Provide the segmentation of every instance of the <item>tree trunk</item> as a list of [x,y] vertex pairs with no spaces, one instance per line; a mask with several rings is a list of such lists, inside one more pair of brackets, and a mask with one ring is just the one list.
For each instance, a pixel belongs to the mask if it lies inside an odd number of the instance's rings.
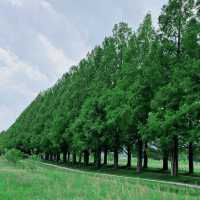
[[127,167],[130,168],[131,168],[131,145],[130,143],[127,147]]
[[45,153],[45,160],[48,161],[49,159],[49,153]]
[[163,170],[166,171],[168,170],[168,159],[169,155],[167,150],[164,150],[163,153]]
[[143,168],[146,169],[148,168],[148,159],[147,150],[148,146],[147,142],[145,142],[144,151],[144,161]]
[[96,151],[96,162],[95,163],[96,169],[99,169],[101,166],[101,150],[99,147]]
[[57,157],[55,153],[53,155],[53,161],[56,161]]
[[81,164],[82,160],[82,151],[79,155],[79,159],[78,163]]
[[67,160],[69,164],[70,161],[70,152],[68,152],[67,155]]
[[142,150],[143,144],[142,139],[138,139],[137,144],[136,142],[137,156],[137,166],[136,171],[137,173],[141,173],[142,169]]
[[88,166],[89,162],[89,154],[88,150],[85,150],[84,153],[84,166]]
[[176,136],[173,137],[172,145],[171,160],[171,166],[172,164],[171,169],[171,175],[173,176],[177,176],[178,174],[178,137]]
[[60,153],[57,153],[56,156],[56,162],[59,163],[60,159]]
[[63,152],[63,163],[66,163],[67,159],[67,153],[65,152]]
[[41,161],[42,160],[44,159],[44,155],[42,153],[40,156]]
[[53,161],[53,153],[50,153],[50,161]]
[[104,165],[107,165],[107,157],[108,151],[106,147],[104,150]]
[[117,169],[118,167],[118,149],[116,147],[114,150],[114,168]]
[[76,154],[77,153],[73,152],[72,159],[72,164],[75,165],[76,163]]
[[191,141],[189,144],[188,150],[188,154],[189,166],[189,172],[191,175],[194,171],[193,160],[193,145]]
[[97,156],[96,151],[93,152],[94,162],[93,163],[95,167],[97,161],[95,160],[97,160]]

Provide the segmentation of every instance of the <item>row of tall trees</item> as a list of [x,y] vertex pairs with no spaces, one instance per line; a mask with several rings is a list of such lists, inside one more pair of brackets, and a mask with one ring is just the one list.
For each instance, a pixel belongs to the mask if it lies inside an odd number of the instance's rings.
[[35,99],[4,134],[7,148],[17,148],[27,153],[45,153],[46,159],[52,159],[55,154],[58,161],[62,152],[64,163],[71,153],[75,164],[78,155],[83,155],[85,165],[89,164],[89,154],[94,153],[95,164],[98,169],[101,165],[101,152],[104,152],[104,164],[107,164],[107,152],[113,152],[114,158],[114,167],[118,168],[118,154],[126,148],[127,154],[127,166],[131,167],[131,155],[134,144],[137,157],[137,172],[141,173],[142,167],[148,167],[148,147],[152,146],[162,152],[164,170],[168,170],[168,158],[171,158],[171,169],[172,175],[176,176],[178,172],[178,155],[182,147],[188,147],[190,173],[193,173],[193,147],[199,145],[200,129],[200,21],[199,1],[191,0],[169,0],[168,4],[163,7],[159,20],[159,29],[153,29],[151,15],[148,13],[137,31],[133,31],[126,23],[120,23],[114,26],[112,36],[106,37],[102,44],[96,47],[77,66],[73,66],[53,87],[42,93]]

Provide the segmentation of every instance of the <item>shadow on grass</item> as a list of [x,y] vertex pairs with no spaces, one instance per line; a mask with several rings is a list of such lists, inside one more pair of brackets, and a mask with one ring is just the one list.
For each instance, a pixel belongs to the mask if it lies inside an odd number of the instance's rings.
[[[192,188],[185,186],[169,184],[157,182],[151,182],[151,180],[162,181],[188,184],[200,186],[200,175],[198,174],[194,174],[192,175],[182,172],[181,171],[177,177],[173,177],[170,175],[170,171],[165,171],[155,168],[151,168],[145,169],[139,174],[136,173],[136,168],[132,167],[133,168],[128,168],[123,166],[119,166],[116,170],[113,165],[105,165],[107,166],[102,165],[100,169],[96,169],[93,164],[89,164],[87,167],[82,164],[71,165],[73,164],[71,163],[66,164],[62,163],[58,163],[51,161],[42,161],[49,164],[53,164],[59,166],[75,169],[87,172],[91,172],[91,175],[95,174],[104,174],[120,176],[121,177],[118,177],[122,182],[124,177],[129,177],[129,179],[125,180],[133,184],[137,184],[138,183],[147,186],[152,189],[158,191],[162,191],[179,194],[177,193],[189,194],[193,196],[200,196],[200,189],[196,188]],[[147,179],[148,180],[143,180],[143,179]],[[131,179],[132,176],[133,179]]]

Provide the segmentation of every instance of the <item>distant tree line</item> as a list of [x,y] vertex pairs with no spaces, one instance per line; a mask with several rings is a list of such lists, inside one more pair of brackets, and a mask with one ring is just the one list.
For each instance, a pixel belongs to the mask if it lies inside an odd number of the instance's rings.
[[[29,154],[44,154],[46,160],[61,159],[60,154],[65,164],[71,154],[73,165],[77,162],[77,155],[83,155],[83,162],[86,167],[89,163],[90,154],[94,154],[94,161],[96,168],[100,168],[102,164],[106,165],[108,152],[113,152],[114,160],[114,167],[118,168],[118,159],[119,153],[126,149],[127,153],[127,167],[131,167],[131,160],[134,144],[137,160],[137,165],[136,169],[138,173],[148,166],[148,148],[153,145],[160,150],[163,158],[163,170],[168,170],[168,160],[171,159],[171,174],[176,177],[178,170],[178,157],[181,149],[188,148],[189,172],[193,174],[193,158],[194,146],[199,146],[200,130],[200,9],[200,1],[190,0],[169,0],[168,4],[163,6],[159,21],[159,26],[156,30],[152,25],[151,14],[147,14],[137,31],[133,31],[125,22],[114,25],[112,36],[106,37],[101,45],[95,47],[77,66],[73,66],[53,87],[41,93],[37,97],[25,110],[8,130],[0,135],[0,144],[7,148],[15,148]],[[105,157],[101,160],[102,151]]]

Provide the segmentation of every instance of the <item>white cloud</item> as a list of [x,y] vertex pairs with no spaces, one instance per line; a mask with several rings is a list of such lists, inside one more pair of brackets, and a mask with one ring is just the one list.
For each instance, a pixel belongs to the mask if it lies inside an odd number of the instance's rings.
[[43,8],[46,10],[47,10],[51,13],[55,15],[56,15],[60,14],[56,12],[52,5],[53,4],[51,4],[45,0],[41,0],[40,3],[40,4],[42,7]]
[[44,49],[49,62],[53,68],[51,69],[52,71],[52,73],[57,73],[56,78],[58,78],[58,76],[67,71],[72,65],[76,63],[76,61],[70,58],[66,57],[63,50],[59,48],[56,48],[49,40],[45,35],[39,33],[38,38],[42,45]]
[[43,74],[33,66],[21,60],[13,53],[9,50],[8,49],[0,48],[0,87],[6,83],[15,81],[15,75],[19,73],[20,73],[31,81],[48,81],[47,75]]
[[7,1],[13,5],[13,6],[22,7],[23,6],[23,2],[20,0],[9,0]]
[[4,105],[0,105],[0,130],[5,130],[9,127],[8,126],[12,125],[8,122],[7,118],[8,120],[9,118],[12,119],[14,118],[14,120],[17,116],[14,110],[13,109],[8,107]]
[[8,49],[0,48],[0,97],[1,95],[0,104],[0,130],[8,128],[14,121],[19,114],[21,113],[25,106],[27,106],[36,96],[39,92],[45,88],[50,86],[50,82],[47,76],[39,71],[36,66],[33,66],[25,61],[22,60],[16,55]]

